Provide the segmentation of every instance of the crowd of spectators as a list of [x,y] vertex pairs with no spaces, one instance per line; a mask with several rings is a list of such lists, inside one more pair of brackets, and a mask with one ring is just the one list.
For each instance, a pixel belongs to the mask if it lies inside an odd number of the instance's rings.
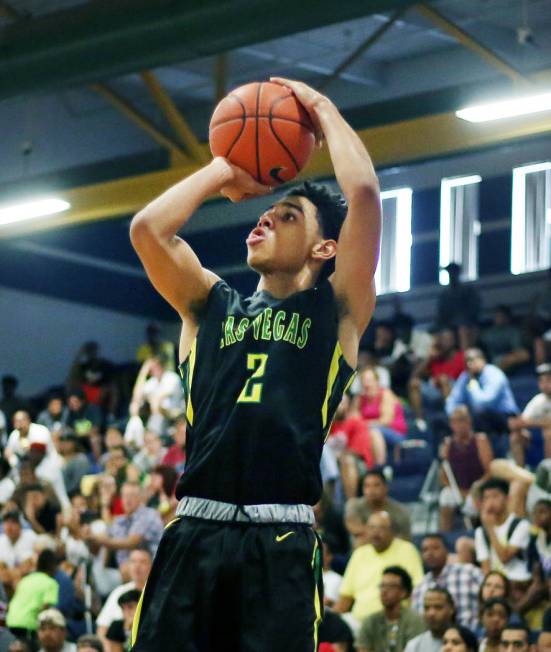
[[[451,284],[441,293],[433,326],[418,326],[396,298],[391,318],[373,323],[363,341],[356,379],[340,404],[324,448],[322,462],[323,496],[314,508],[317,530],[322,538],[325,617],[319,631],[320,651],[398,652],[551,651],[551,373],[549,283],[533,298],[529,314],[517,318],[507,306],[497,306],[487,324],[481,318],[481,302],[472,284],[461,283],[458,265],[447,266]],[[0,652],[128,651],[133,617],[165,525],[175,516],[175,484],[185,469],[186,424],[184,399],[172,342],[163,341],[159,327],[151,324],[132,364],[119,367],[102,357],[98,343],[86,342],[68,365],[67,383],[38,398],[20,396],[16,377],[3,375],[0,405]],[[412,520],[412,505],[424,501],[425,482],[399,493],[400,482],[411,471],[430,475],[429,466],[437,485],[436,502],[427,505],[429,519],[425,524]]]

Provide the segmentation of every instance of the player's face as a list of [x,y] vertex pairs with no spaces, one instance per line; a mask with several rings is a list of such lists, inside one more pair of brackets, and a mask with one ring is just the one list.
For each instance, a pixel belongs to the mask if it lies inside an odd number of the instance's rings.
[[315,245],[323,240],[317,218],[317,210],[313,203],[303,197],[286,197],[265,211],[260,217],[256,226],[250,233],[246,241],[248,250],[247,264],[261,274],[284,273],[295,275],[301,272],[312,256],[312,249]]

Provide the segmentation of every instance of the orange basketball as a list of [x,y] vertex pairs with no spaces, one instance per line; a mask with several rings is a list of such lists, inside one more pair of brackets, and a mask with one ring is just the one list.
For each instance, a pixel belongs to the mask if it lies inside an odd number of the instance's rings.
[[309,115],[289,88],[270,82],[253,82],[235,89],[218,104],[212,116],[209,128],[209,143],[213,156],[223,156],[252,175],[257,181],[270,186],[278,185],[294,178],[307,163],[315,144],[315,132]]

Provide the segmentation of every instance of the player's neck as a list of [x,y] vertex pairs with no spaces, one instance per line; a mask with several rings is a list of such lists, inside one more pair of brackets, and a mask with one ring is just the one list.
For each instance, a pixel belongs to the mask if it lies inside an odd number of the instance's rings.
[[314,282],[310,273],[306,271],[293,275],[280,273],[276,274],[262,274],[257,287],[257,291],[265,291],[275,298],[285,298],[293,294],[307,289],[313,286]]

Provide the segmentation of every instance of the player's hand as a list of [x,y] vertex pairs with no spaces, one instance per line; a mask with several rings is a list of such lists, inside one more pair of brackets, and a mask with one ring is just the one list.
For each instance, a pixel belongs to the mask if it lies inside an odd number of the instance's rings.
[[328,101],[328,98],[303,82],[291,80],[285,78],[275,77],[270,77],[270,81],[287,87],[292,91],[298,100],[307,111],[314,125],[316,132],[316,141],[319,146],[323,140],[323,131],[317,113],[318,107],[323,103]]
[[273,190],[271,187],[261,184],[254,179],[250,174],[241,168],[224,159],[226,166],[230,173],[228,182],[221,188],[220,193],[233,202],[238,202],[247,199],[268,194]]

